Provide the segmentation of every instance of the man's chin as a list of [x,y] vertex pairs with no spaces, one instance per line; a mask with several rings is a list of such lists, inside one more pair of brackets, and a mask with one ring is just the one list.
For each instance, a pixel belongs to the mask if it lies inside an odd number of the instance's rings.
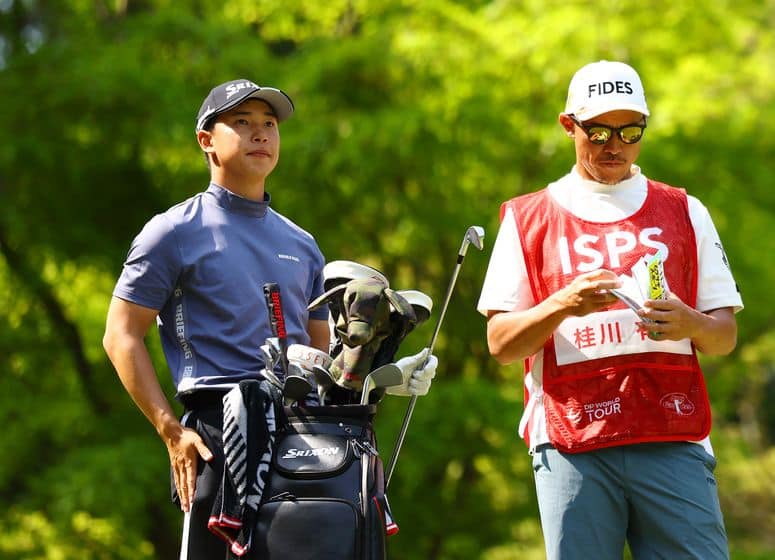
[[616,167],[614,168],[605,168],[596,170],[595,176],[595,180],[600,183],[608,185],[614,185],[630,178],[632,174],[629,169]]

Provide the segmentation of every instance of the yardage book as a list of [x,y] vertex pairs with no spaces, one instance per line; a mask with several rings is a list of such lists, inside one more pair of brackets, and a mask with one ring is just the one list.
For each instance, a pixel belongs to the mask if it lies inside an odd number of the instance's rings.
[[642,308],[644,302],[648,299],[666,299],[669,290],[664,272],[664,254],[661,250],[654,254],[641,257],[631,269],[631,275],[622,274],[618,278],[623,282],[620,288],[610,290],[610,292],[622,301],[635,312]]

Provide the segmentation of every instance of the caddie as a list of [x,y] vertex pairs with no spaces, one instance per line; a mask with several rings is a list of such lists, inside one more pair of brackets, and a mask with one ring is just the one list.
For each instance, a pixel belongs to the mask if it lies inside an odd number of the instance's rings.
[[[671,559],[720,560],[730,557],[714,474],[716,462],[710,442],[710,404],[696,352],[724,356],[735,348],[737,331],[735,313],[744,307],[717,232],[706,206],[683,190],[646,177],[636,164],[651,115],[639,74],[626,63],[602,60],[581,67],[571,79],[565,109],[558,117],[561,130],[575,148],[575,163],[568,174],[538,191],[506,200],[500,207],[501,223],[477,307],[486,316],[489,351],[502,365],[525,361],[525,410],[519,427],[532,458],[542,528],[548,560],[621,560],[626,541],[636,560],[659,558]],[[637,264],[660,254],[668,291],[664,297],[646,297],[636,313],[611,292],[630,284]]]

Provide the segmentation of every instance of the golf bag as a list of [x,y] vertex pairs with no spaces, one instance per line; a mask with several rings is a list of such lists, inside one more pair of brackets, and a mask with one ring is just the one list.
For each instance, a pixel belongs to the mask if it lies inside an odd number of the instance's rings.
[[278,430],[270,474],[259,511],[250,556],[257,560],[380,560],[385,559],[386,506],[382,463],[378,455],[372,423],[377,405],[341,405],[312,407],[286,407],[287,423]]
[[[305,366],[320,390],[322,381],[330,384],[311,400],[288,391],[288,382],[293,376],[286,377],[283,394],[296,404],[284,407],[285,419],[276,429],[272,459],[252,535],[250,558],[257,560],[383,560],[386,556],[386,536],[398,530],[391,518],[385,494],[385,477],[373,427],[377,406],[387,387],[401,383],[402,373],[392,361],[397,349],[408,333],[429,317],[432,303],[428,296],[415,290],[394,291],[389,288],[387,280],[379,271],[350,261],[334,261],[323,268],[326,292],[309,304],[309,309],[328,304],[337,337],[329,352],[331,359],[326,367],[303,354],[294,355],[303,378]],[[383,384],[369,387],[369,380],[381,367]],[[391,364],[400,381],[388,384]],[[315,377],[316,366],[325,371],[322,377]],[[321,403],[317,406],[305,406],[305,401]]]

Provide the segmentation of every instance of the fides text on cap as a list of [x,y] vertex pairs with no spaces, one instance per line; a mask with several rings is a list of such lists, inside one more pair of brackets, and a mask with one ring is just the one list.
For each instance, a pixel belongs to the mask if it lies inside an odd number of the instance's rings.
[[618,93],[633,94],[634,92],[631,82],[627,81],[614,81],[616,82],[606,81],[607,82],[594,83],[588,85],[588,97],[592,97],[594,95],[604,95],[614,93]]

